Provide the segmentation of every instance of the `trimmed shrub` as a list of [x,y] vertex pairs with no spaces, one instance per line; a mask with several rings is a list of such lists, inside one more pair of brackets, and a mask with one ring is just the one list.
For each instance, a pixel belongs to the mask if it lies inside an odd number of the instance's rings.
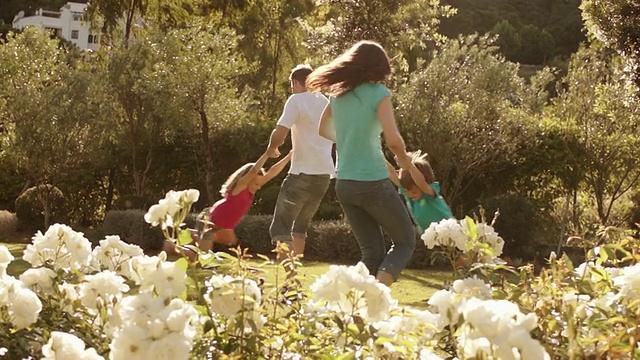
[[109,211],[106,213],[103,225],[103,231],[105,235],[118,235],[125,242],[138,245],[147,253],[156,253],[161,250],[164,239],[162,232],[159,227],[152,227],[143,219],[146,211],[133,209],[134,210],[119,210]]
[[[360,249],[348,223],[342,220],[331,220],[327,221],[313,221],[308,232],[308,237],[305,249],[305,260],[341,264],[353,264],[361,259]],[[248,215],[241,222],[235,231],[242,246],[248,248],[250,252],[271,256],[273,248],[269,234],[269,227],[271,220],[271,215]],[[414,253],[408,265],[411,268],[423,268],[431,266],[431,251],[427,249],[422,240],[418,239]],[[386,237],[387,249],[391,246],[390,240]]]
[[66,205],[66,201],[64,195],[60,189],[54,186],[48,184],[33,187],[28,189],[16,199],[16,214],[18,218],[18,225],[20,229],[27,230],[44,230],[44,207],[38,197],[48,198],[50,204],[51,210],[49,225],[56,223],[65,223],[67,210]]
[[114,210],[120,210],[147,209],[153,204],[157,203],[157,199],[148,197],[144,197],[133,195],[126,195],[118,197],[114,202],[113,207]]
[[255,253],[269,256],[273,255],[272,251],[274,247],[271,243],[269,232],[269,228],[272,217],[271,215],[246,215],[238,225],[235,230],[239,242],[242,247],[247,247],[251,253]]
[[345,222],[341,220],[324,221],[314,222],[311,227],[309,233],[309,241],[307,241],[305,252],[305,258],[314,261],[321,261],[337,263],[354,263],[360,260],[361,256],[359,247],[349,225]]
[[6,239],[10,239],[16,232],[18,228],[18,220],[17,215],[6,210],[0,210],[0,234],[2,234],[2,241],[6,241]]

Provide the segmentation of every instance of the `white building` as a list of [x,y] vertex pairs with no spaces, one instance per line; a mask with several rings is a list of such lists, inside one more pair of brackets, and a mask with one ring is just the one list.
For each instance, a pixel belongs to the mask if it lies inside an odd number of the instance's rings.
[[15,16],[12,23],[13,28],[20,30],[30,26],[34,26],[46,29],[51,31],[57,36],[68,40],[76,45],[81,49],[97,50],[100,46],[98,31],[90,29],[90,24],[86,19],[84,14],[88,5],[84,3],[68,2],[57,11],[51,11],[40,9],[32,16],[25,16],[24,11]]

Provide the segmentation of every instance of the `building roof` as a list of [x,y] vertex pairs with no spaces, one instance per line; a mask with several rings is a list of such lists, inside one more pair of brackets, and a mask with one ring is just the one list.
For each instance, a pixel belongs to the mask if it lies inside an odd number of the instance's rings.
[[69,8],[71,12],[84,12],[88,5],[87,3],[69,2],[68,2],[59,9],[61,10],[65,8]]

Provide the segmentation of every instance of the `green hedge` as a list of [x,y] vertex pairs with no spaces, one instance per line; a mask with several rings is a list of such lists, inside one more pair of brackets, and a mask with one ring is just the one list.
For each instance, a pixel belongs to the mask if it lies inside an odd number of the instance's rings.
[[[335,263],[353,264],[360,259],[360,250],[348,224],[341,220],[331,220],[329,221],[316,221],[312,223],[305,251],[305,260]],[[164,238],[159,228],[149,226],[143,219],[145,212],[141,210],[118,210],[107,212],[103,226],[104,233],[110,235],[118,235],[125,241],[139,245],[148,253],[152,253],[160,251]],[[250,253],[267,255],[273,257],[273,247],[269,234],[269,227],[271,220],[271,215],[247,215],[235,229],[241,246],[248,248]],[[421,268],[430,265],[430,253],[420,240],[408,267]],[[195,228],[195,212],[185,221],[188,227]],[[221,245],[216,245],[216,250],[224,250],[229,248]],[[390,246],[388,239],[386,244]]]
[[40,230],[44,230],[44,223],[45,219],[44,212],[44,207],[39,198],[40,197],[48,200],[50,207],[50,214],[49,225],[56,223],[66,223],[67,219],[66,214],[66,200],[64,195],[59,188],[48,184],[30,187],[16,199],[15,206],[19,229],[31,231]]

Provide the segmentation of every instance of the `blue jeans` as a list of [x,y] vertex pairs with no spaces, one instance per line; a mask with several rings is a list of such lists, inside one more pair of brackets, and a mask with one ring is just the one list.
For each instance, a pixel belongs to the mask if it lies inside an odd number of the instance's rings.
[[269,229],[273,244],[279,241],[290,244],[293,236],[301,238],[306,238],[307,230],[312,219],[317,211],[330,183],[330,175],[288,174],[283,182],[277,199],[272,222]]
[[[363,262],[374,277],[380,270],[388,273],[396,279],[409,261],[416,246],[416,235],[408,212],[390,179],[375,181],[337,180],[335,188],[337,197],[355,236],[360,248]],[[387,253],[382,229],[388,234],[392,241],[392,246]]]

